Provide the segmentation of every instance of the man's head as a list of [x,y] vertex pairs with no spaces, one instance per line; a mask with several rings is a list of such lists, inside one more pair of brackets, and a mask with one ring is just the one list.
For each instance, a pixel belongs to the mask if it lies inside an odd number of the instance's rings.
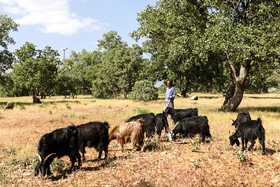
[[170,87],[171,85],[171,81],[169,79],[167,82],[167,87]]

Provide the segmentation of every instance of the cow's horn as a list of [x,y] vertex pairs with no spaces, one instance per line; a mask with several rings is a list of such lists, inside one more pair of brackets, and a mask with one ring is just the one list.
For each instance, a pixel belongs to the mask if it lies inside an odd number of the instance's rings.
[[49,157],[56,154],[57,153],[52,153],[48,155],[44,160],[45,163]]
[[42,159],[40,155],[38,153],[37,155],[39,159],[41,163],[42,161]]

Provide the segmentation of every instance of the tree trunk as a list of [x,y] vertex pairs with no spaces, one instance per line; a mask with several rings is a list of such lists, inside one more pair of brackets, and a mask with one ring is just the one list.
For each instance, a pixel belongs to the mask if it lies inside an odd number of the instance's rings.
[[37,98],[34,90],[32,91],[33,103],[42,103],[38,97]]
[[187,97],[188,86],[188,82],[187,81],[185,86],[181,91],[182,98],[183,96],[184,98]]
[[[224,103],[222,107],[221,108],[222,111],[228,111],[226,112],[232,111],[236,111],[237,108],[240,104],[243,98],[244,88],[244,84],[239,82],[236,82],[234,85],[233,95],[231,96],[229,96],[233,93],[230,93],[230,95],[226,95]],[[230,89],[232,89],[231,87]]]
[[128,95],[125,91],[124,95],[124,99],[127,99],[127,95]]
[[228,104],[229,99],[233,97],[235,90],[235,81],[232,69],[230,68],[229,61],[227,61],[227,63],[228,77],[229,81],[225,97],[225,100],[223,104],[224,106],[227,102]]
[[225,100],[220,110],[228,112],[231,112],[236,111],[237,108],[240,104],[243,98],[243,96],[245,88],[245,83],[247,76],[248,75],[252,65],[253,65],[254,61],[255,60],[251,60],[246,63],[245,67],[241,65],[239,73],[239,76],[237,76],[236,71],[233,65],[231,64],[230,59],[228,54],[226,54],[227,56],[227,64],[229,72],[229,83],[227,91],[225,98]]

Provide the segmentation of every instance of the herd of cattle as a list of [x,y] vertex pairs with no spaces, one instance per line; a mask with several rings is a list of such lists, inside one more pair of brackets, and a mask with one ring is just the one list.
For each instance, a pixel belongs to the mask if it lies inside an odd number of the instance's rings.
[[[156,133],[160,137],[163,129],[164,129],[170,141],[175,140],[176,134],[180,133],[184,136],[193,137],[197,134],[199,134],[203,143],[206,137],[212,138],[211,137],[207,116],[198,116],[198,112],[197,108],[179,109],[168,108],[161,113],[156,115],[153,113],[141,114],[130,118],[123,124],[115,126],[109,133],[109,126],[108,122],[91,122],[77,126],[73,125],[63,128],[55,130],[42,136],[38,145],[38,153],[39,161],[35,168],[35,176],[37,176],[40,171],[43,176],[51,174],[50,169],[50,165],[55,157],[69,156],[72,164],[71,169],[73,169],[77,160],[78,162],[78,166],[81,166],[81,156],[79,152],[82,152],[82,161],[85,162],[85,147],[93,147],[99,152],[98,159],[101,159],[102,153],[104,150],[106,160],[108,153],[108,146],[111,141],[115,139],[121,146],[122,152],[124,149],[124,144],[131,142],[133,147],[140,146],[143,151],[144,140],[145,136],[150,139]],[[261,154],[265,154],[265,132],[260,117],[256,120],[251,120],[250,114],[247,111],[239,114],[232,124],[237,128],[235,133],[229,137],[231,145],[237,144],[238,147],[240,143],[238,138],[241,138],[242,144],[242,151],[246,150],[248,141],[252,142],[248,149],[250,151],[253,147],[258,137],[263,149]],[[179,122],[170,133],[167,118],[169,114],[175,125],[178,121]]]

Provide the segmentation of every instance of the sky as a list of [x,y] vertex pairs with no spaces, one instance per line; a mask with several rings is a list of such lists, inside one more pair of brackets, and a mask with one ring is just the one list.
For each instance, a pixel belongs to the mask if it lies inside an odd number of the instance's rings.
[[44,49],[47,45],[60,52],[60,58],[62,59],[64,55],[63,49],[69,48],[65,52],[65,58],[69,57],[71,51],[79,52],[83,49],[89,51],[93,51],[97,49],[97,41],[102,39],[103,34],[107,33],[110,31],[116,31],[121,36],[123,41],[127,42],[130,46],[136,43],[129,35],[139,27],[139,24],[136,19],[138,13],[142,12],[148,5],[156,5],[156,0],[0,0],[0,14],[4,14],[11,18],[20,25],[17,32],[10,32],[10,36],[15,40],[16,44],[9,46],[9,50],[12,51],[19,48],[28,42],[35,44],[37,49]]

